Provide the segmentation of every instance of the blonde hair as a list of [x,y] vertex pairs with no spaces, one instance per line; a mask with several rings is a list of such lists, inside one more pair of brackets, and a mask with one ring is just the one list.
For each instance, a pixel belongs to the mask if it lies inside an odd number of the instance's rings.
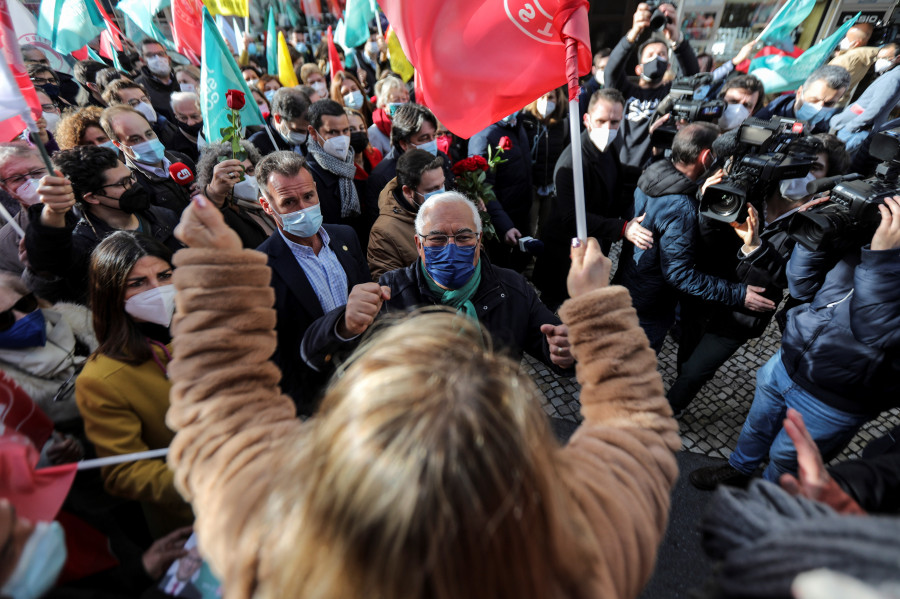
[[361,347],[331,384],[315,422],[298,443],[269,495],[264,518],[274,540],[259,558],[265,569],[258,581],[256,597],[313,597],[325,599],[367,596],[396,599],[430,598],[505,599],[580,597],[591,575],[596,549],[581,536],[588,527],[569,511],[556,460],[558,446],[551,433],[534,384],[511,359],[495,351],[479,324],[454,312],[432,309],[384,329]]
[[377,108],[384,108],[387,104],[387,96],[391,90],[406,90],[406,86],[400,78],[392,75],[388,75],[375,83],[374,90],[377,100],[376,104]]

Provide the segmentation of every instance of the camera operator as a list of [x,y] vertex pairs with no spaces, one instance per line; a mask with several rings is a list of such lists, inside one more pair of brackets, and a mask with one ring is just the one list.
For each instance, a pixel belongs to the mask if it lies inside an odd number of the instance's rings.
[[765,120],[777,115],[783,117],[800,120],[807,124],[810,133],[826,133],[829,129],[829,120],[839,110],[838,103],[850,86],[850,73],[842,67],[831,65],[826,65],[816,69],[794,93],[779,96],[759,112],[756,117]]
[[697,182],[715,161],[711,147],[720,132],[717,126],[703,122],[687,125],[676,134],[672,148],[672,159],[656,161],[641,175],[635,195],[635,214],[642,227],[653,233],[652,246],[646,249],[625,243],[615,281],[629,289],[642,327],[650,340],[651,346],[659,353],[669,328],[674,324],[676,307],[680,293],[734,307],[744,306],[752,311],[772,311],[776,306],[771,300],[762,296],[763,288],[744,285],[708,275],[696,269],[695,257],[698,241],[698,227]]
[[[782,181],[772,181],[764,192],[764,201],[748,207],[749,215],[744,222],[724,223],[700,216],[701,247],[699,265],[704,272],[746,284],[764,287],[768,298],[777,304],[781,301],[787,286],[785,270],[796,241],[787,235],[788,216],[812,205],[812,194],[807,194],[806,183],[813,180],[846,173],[849,165],[849,158],[840,141],[832,135],[822,134],[799,139],[791,146],[794,152],[815,156],[815,163],[806,177]],[[717,369],[748,340],[762,335],[773,316],[773,312],[751,312],[741,309],[734,310],[715,304],[682,302],[681,329],[677,362],[679,375],[668,391],[667,397],[676,415],[685,409],[700,390],[714,375]],[[719,171],[708,179],[704,187],[719,183],[723,178],[723,172]]]
[[758,372],[755,398],[728,464],[700,469],[690,475],[691,482],[700,489],[710,489],[719,484],[744,485],[768,453],[770,461],[762,476],[775,483],[781,474],[797,472],[796,451],[781,423],[789,407],[801,413],[810,433],[826,460],[838,453],[862,425],[900,403],[900,295],[900,195],[878,204],[880,223],[868,246],[840,250],[831,245],[815,252],[798,243],[786,268],[791,295],[808,302],[790,311],[781,349]]
[[[626,99],[625,112],[620,139],[616,144],[623,170],[624,190],[628,197],[641,173],[641,169],[651,154],[650,133],[649,129],[650,123],[659,102],[668,95],[671,85],[664,82],[664,76],[669,66],[668,51],[672,49],[684,75],[692,75],[699,72],[699,66],[694,52],[689,43],[683,39],[675,6],[671,3],[659,4],[655,12],[651,11],[650,4],[641,2],[633,16],[633,26],[614,48],[610,56],[604,72],[605,85],[620,90]],[[635,85],[626,79],[626,64],[639,43],[638,64],[634,69],[640,81]],[[665,39],[653,38],[642,42],[650,34],[651,20],[655,15],[665,18],[661,22]]]
[[764,105],[765,92],[762,82],[755,76],[742,74],[730,78],[726,82],[717,96],[727,104],[725,111],[718,122],[719,127],[724,131],[734,130],[747,118],[756,114]]

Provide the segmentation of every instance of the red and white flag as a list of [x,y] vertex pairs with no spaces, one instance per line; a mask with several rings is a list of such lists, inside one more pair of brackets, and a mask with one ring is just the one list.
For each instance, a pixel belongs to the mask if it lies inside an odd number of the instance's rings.
[[202,54],[202,3],[198,0],[172,0],[172,32],[177,51],[185,56],[196,66],[200,66],[200,58]]
[[455,134],[467,138],[491,124],[520,109],[551,89],[567,83],[566,39],[577,41],[577,74],[586,74],[592,65],[588,21],[588,0],[402,0],[378,0],[398,36],[406,56],[416,69],[416,78],[437,118]]
[[32,118],[36,120],[42,113],[41,105],[37,97],[32,83],[26,71],[19,47],[17,37],[13,28],[10,11],[6,0],[0,0],[0,47],[2,54],[0,61],[0,142],[8,142],[20,134],[27,127],[23,118],[30,112]]

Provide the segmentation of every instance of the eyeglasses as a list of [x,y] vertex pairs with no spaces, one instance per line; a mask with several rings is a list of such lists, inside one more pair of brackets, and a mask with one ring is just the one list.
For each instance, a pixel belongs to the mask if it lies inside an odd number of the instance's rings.
[[98,189],[99,191],[108,187],[114,187],[118,186],[123,188],[126,191],[130,189],[136,182],[136,178],[133,173],[117,182],[100,186]]
[[10,308],[0,313],[0,333],[8,330],[16,323],[16,318],[13,311],[29,314],[35,311],[38,307],[37,300],[33,293],[30,293],[22,297]]
[[37,86],[42,86],[48,84],[57,84],[57,80],[54,78],[35,77],[30,80]]
[[49,174],[45,166],[26,173],[15,175],[2,180],[0,182],[12,189],[16,188],[27,180],[33,178],[39,178]]
[[455,235],[434,234],[424,235],[419,235],[426,247],[443,247],[447,245],[450,239],[454,239],[456,246],[470,246],[475,244],[480,236],[473,232],[463,232]]
[[57,112],[60,110],[58,105],[55,103],[51,103],[49,104],[43,104],[41,105],[42,111],[47,112]]

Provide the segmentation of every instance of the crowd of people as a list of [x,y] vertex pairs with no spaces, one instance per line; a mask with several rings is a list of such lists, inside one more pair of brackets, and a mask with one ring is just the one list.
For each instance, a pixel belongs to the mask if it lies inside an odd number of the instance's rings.
[[[335,72],[319,28],[285,29],[299,85],[287,88],[270,71],[261,37],[247,33],[233,55],[265,121],[233,143],[204,139],[199,69],[177,65],[158,39],[126,44],[119,69],[92,60],[78,61],[73,76],[53,70],[38,46],[20,47],[43,110],[38,133],[0,144],[0,199],[10,218],[0,231],[0,544],[0,595],[15,598],[196,596],[202,556],[229,597],[637,597],[653,571],[677,475],[678,421],[704,386],[743,344],[766,333],[781,336],[779,349],[759,371],[752,404],[728,463],[688,474],[697,489],[721,489],[703,525],[708,552],[722,563],[708,597],[789,597],[800,574],[825,567],[874,586],[895,580],[900,522],[890,517],[857,518],[900,511],[900,446],[891,437],[875,442],[862,459],[827,467],[862,426],[900,404],[900,132],[900,46],[892,40],[871,46],[872,25],[851,27],[835,54],[791,93],[772,95],[745,66],[759,48],[752,41],[720,66],[694,52],[671,3],[659,5],[663,28],[651,32],[652,7],[641,2],[616,47],[596,50],[591,74],[582,82],[578,115],[569,115],[565,89],[553,89],[466,140],[448,131],[391,65],[388,48],[374,21],[367,42],[340,52],[343,70]],[[524,352],[580,384],[581,425],[569,440],[555,440],[536,385],[519,366]],[[673,81],[701,74],[716,118],[691,118],[673,109]],[[666,391],[655,360],[668,336],[677,343],[678,377]],[[777,572],[747,570],[747,547],[779,557]],[[580,120],[582,180],[576,182],[570,118]],[[74,477],[58,467],[88,458],[116,458]],[[576,237],[576,187],[583,187],[588,239]],[[463,193],[468,165],[483,165],[481,194]],[[857,184],[855,199],[842,201],[842,176]],[[710,207],[714,194],[741,207]],[[803,560],[785,552],[804,539]],[[616,268],[607,257],[616,243],[622,247]],[[770,136],[751,145],[750,126]],[[168,457],[127,456],[168,448]]]

